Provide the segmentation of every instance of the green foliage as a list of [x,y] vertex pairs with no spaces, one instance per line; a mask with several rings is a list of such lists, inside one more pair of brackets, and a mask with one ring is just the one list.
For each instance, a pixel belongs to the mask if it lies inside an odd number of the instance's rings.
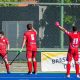
[[73,0],[64,0],[64,3],[72,3]]
[[39,0],[39,2],[44,2],[49,3],[47,2],[51,3],[54,2],[52,3],[59,2],[61,1],[59,0]]
[[74,20],[72,16],[66,15],[64,18],[64,22],[68,24],[73,24]]
[[[38,0],[41,2],[49,2],[51,3],[54,2],[52,3],[56,2],[60,3],[62,0]],[[63,0],[65,4],[66,3],[74,3],[72,2],[76,3],[74,2],[80,2],[80,0]]]
[[18,2],[20,0],[0,0],[0,2]]
[[[0,4],[0,7],[5,7],[14,6],[18,6],[15,4]],[[17,2],[21,0],[19,0],[0,0],[0,2]]]

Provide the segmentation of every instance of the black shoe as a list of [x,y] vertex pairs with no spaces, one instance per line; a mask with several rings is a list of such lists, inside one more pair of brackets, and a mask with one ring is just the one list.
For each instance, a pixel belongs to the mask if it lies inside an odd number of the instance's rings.
[[33,72],[33,74],[37,75],[37,72]]
[[29,75],[33,73],[31,72],[26,73]]
[[8,71],[7,74],[10,74],[10,71]]

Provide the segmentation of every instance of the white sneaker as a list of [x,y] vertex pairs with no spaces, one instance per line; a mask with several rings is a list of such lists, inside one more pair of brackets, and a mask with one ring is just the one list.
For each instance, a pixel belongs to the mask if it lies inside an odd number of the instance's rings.
[[70,75],[67,75],[67,78],[70,78]]
[[77,74],[77,78],[80,78],[79,74],[78,76]]

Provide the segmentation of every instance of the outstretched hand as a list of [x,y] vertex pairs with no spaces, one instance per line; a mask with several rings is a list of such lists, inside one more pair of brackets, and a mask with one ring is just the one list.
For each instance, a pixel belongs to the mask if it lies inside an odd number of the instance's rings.
[[19,53],[23,52],[22,51],[22,49],[17,52]]
[[22,51],[18,51],[18,54],[22,53],[20,52]]
[[58,21],[54,24],[58,27],[60,26],[60,23]]

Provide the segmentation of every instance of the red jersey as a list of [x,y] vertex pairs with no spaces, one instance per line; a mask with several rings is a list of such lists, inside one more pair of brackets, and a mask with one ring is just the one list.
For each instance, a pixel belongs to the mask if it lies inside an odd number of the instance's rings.
[[80,42],[80,31],[78,32],[79,36],[79,44]]
[[36,39],[36,35],[37,35],[35,31],[31,30],[29,30],[25,32],[24,35],[24,39],[26,39],[26,46],[27,50],[36,51],[37,50]]
[[6,37],[2,37],[1,39],[0,37],[0,53],[6,53],[6,48],[9,43],[8,39]]
[[69,42],[70,40],[69,47],[70,49],[74,48],[78,48],[79,46],[79,33],[77,32],[66,32],[66,33],[69,37]]

